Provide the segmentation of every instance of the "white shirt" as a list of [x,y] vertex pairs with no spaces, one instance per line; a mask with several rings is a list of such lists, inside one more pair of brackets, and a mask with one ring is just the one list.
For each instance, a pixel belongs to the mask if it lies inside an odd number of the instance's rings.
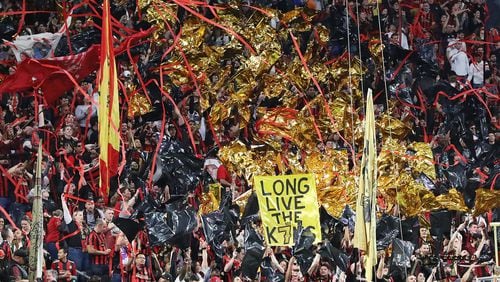
[[485,68],[487,71],[488,67],[488,64],[485,65],[483,59],[481,62],[477,63],[471,63],[469,67],[468,78],[466,79],[472,83],[477,84],[483,84],[484,82],[484,72]]
[[[85,127],[87,123],[87,119],[91,118],[90,117],[95,116],[97,115],[97,107],[94,105],[86,104],[88,105],[80,105],[76,106],[75,111],[75,116],[79,123],[80,127]],[[89,109],[90,111],[90,116],[89,118]],[[91,111],[90,107],[92,107]]]
[[408,42],[408,39],[405,33],[403,31],[401,34],[401,47],[406,50],[410,50]]
[[469,60],[465,52],[461,51],[459,51],[454,54],[449,55],[449,61],[451,65],[451,69],[459,76],[467,76],[469,71]]

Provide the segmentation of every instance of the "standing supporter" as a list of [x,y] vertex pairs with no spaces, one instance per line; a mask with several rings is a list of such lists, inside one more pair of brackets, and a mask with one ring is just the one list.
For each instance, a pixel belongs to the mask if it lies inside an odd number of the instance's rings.
[[129,281],[129,270],[131,269],[131,265],[133,261],[133,257],[129,245],[130,245],[126,237],[122,232],[118,232],[115,236],[116,236],[114,247],[111,258],[111,282]]
[[93,196],[89,196],[85,202],[85,208],[83,211],[84,220],[87,224],[88,227],[92,229],[96,224],[97,220],[102,218],[102,216],[98,210],[95,207]]
[[63,214],[61,210],[57,210],[53,212],[52,216],[49,220],[47,226],[47,232],[45,238],[46,247],[52,258],[54,258],[58,256],[57,244],[61,238],[60,228],[62,223]]
[[473,88],[480,88],[484,86],[484,77],[485,71],[489,71],[489,67],[487,63],[483,60],[484,55],[484,51],[483,47],[479,47],[475,52],[474,56],[474,60],[470,63],[468,77],[467,79],[471,84]]
[[132,243],[135,247],[137,253],[141,253],[149,257],[151,255],[152,249],[150,245],[149,244],[149,237],[146,226],[145,225],[144,219],[139,219],[140,227],[141,227],[134,240]]
[[130,281],[133,282],[146,282],[155,281],[154,276],[150,269],[147,267],[146,262],[146,256],[140,253],[136,255],[134,260],[132,264],[132,268]]
[[104,211],[103,214],[104,214],[103,218],[104,224],[105,226],[103,231],[105,235],[106,241],[106,245],[112,247],[110,246],[114,246],[116,238],[117,233],[119,230],[113,222],[112,223],[114,216],[114,212],[112,208],[107,207]]
[[425,1],[422,5],[421,9],[419,11],[419,15],[417,15],[418,19],[420,25],[423,30],[430,30],[432,26],[432,23],[436,21],[435,20],[433,13],[431,12],[431,8],[430,3],[426,2]]
[[29,188],[28,180],[33,177],[26,169],[26,163],[21,162],[16,165],[10,168],[7,172],[12,177],[12,181],[9,184],[9,190],[13,195],[15,201],[10,204],[10,213],[15,223],[19,223],[19,221],[25,214],[27,212],[31,210],[31,206],[28,200]]
[[451,70],[456,73],[458,80],[462,82],[467,78],[469,71],[469,60],[464,50],[464,43],[457,41],[451,41],[447,50],[447,57],[451,66]]
[[228,282],[232,281],[234,277],[239,276],[240,272],[241,264],[243,257],[244,253],[243,255],[244,250],[240,248],[235,248],[234,246],[230,245],[226,248],[226,253],[223,258],[224,272],[224,281]]
[[88,256],[86,252],[85,240],[86,240],[88,233],[87,227],[85,225],[83,218],[83,212],[78,210],[73,211],[73,217],[71,215],[66,202],[65,194],[61,194],[61,199],[63,212],[64,224],[65,222],[63,236],[61,242],[64,238],[66,244],[68,248],[68,258],[75,263],[78,270],[83,272],[87,270],[88,264]]
[[94,229],[92,230],[87,238],[87,250],[90,256],[90,268],[91,274],[97,276],[101,277],[101,281],[109,281],[109,254],[111,253],[111,249],[106,245],[106,240],[104,232],[105,226],[105,222],[101,219],[97,219]]
[[75,111],[75,117],[79,124],[80,128],[82,134],[85,134],[87,129],[90,128],[90,119],[97,116],[97,106],[93,104],[95,102],[91,100],[92,96],[88,96],[84,98],[84,103],[85,104],[76,106]]

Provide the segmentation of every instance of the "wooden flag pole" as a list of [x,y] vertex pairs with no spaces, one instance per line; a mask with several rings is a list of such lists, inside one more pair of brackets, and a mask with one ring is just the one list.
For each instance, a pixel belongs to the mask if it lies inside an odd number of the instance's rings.
[[42,140],[40,140],[38,151],[36,166],[36,178],[34,187],[35,191],[33,200],[32,213],[33,220],[32,225],[32,231],[30,232],[31,242],[29,252],[29,281],[41,281],[42,277],[43,246],[43,208],[41,187],[42,179],[42,172],[41,168],[43,155],[42,146]]

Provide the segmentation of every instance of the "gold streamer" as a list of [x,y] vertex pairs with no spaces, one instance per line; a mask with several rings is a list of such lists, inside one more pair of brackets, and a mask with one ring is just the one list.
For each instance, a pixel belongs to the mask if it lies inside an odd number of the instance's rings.
[[[296,9],[283,14],[277,10],[265,8],[263,12],[241,7],[236,1],[215,10],[218,16],[211,20],[234,31],[243,37],[256,52],[252,54],[234,36],[219,28],[208,24],[188,13],[182,23],[176,23],[177,5],[157,0],[139,0],[139,7],[145,10],[146,19],[161,27],[154,36],[156,42],[168,32],[164,28],[167,22],[173,26],[181,24],[182,35],[178,43],[161,66],[162,72],[170,78],[164,89],[169,91],[172,86],[193,85],[193,79],[179,50],[183,50],[201,92],[200,105],[203,112],[208,111],[216,134],[223,134],[223,123],[229,120],[238,121],[240,128],[245,128],[253,117],[257,121],[256,132],[248,128],[252,134],[251,145],[236,141],[222,145],[219,151],[219,157],[229,170],[245,177],[250,184],[254,175],[275,174],[276,170],[282,173],[315,173],[319,200],[332,215],[339,216],[346,203],[354,207],[357,170],[349,170],[346,151],[322,150],[316,126],[325,142],[333,132],[340,132],[349,143],[352,138],[358,147],[362,145],[362,122],[354,105],[362,105],[362,93],[359,87],[362,73],[367,72],[358,58],[351,58],[351,67],[348,60],[341,59],[327,65],[324,56],[320,56],[325,44],[330,41],[328,29],[320,24],[310,24],[317,13],[308,9]],[[402,121],[389,115],[398,105],[391,100],[388,112],[377,118],[377,129],[382,136],[382,149],[378,156],[379,172],[379,196],[384,198],[389,212],[397,203],[405,216],[419,215],[423,212],[442,208],[465,210],[462,195],[455,190],[437,197],[412,177],[422,172],[432,179],[436,179],[431,148],[426,143],[415,143],[405,146],[401,141],[410,131],[408,120]],[[319,95],[301,61],[292,49],[293,57],[283,56],[282,43],[287,41],[291,31],[298,41],[307,40],[304,59],[312,75],[323,88],[331,90],[324,97]],[[133,96],[129,115],[142,114],[150,109],[144,102],[145,97]],[[373,57],[378,61],[384,46],[378,41],[370,40],[369,49]],[[277,105],[272,108],[256,107],[256,103],[263,95],[266,100],[274,100]],[[209,205],[213,195],[207,193],[202,196],[204,212],[214,207]],[[479,192],[478,198],[486,197],[485,203],[492,203],[488,193]],[[303,39],[301,35],[314,30],[314,39]],[[278,18],[279,22],[277,30],[270,23],[272,18]],[[484,210],[481,203],[476,203],[478,211]],[[241,209],[246,198],[238,200]],[[286,141],[289,150],[283,150]],[[414,154],[407,153],[407,149],[413,150]]]
[[212,192],[208,192],[206,193],[202,193],[201,197],[200,198],[200,203],[198,213],[199,215],[206,214],[219,209],[219,202],[213,194]]
[[495,208],[499,208],[500,206],[500,190],[478,189],[477,188],[476,193],[475,206],[473,212],[473,216],[477,216]]
[[447,194],[443,194],[436,197],[436,201],[440,204],[441,207],[446,209],[451,210],[467,212],[469,210],[468,209],[465,204],[463,196],[454,188],[449,190]]
[[430,178],[433,180],[436,180],[434,161],[432,150],[430,144],[422,142],[413,142],[408,147],[409,149],[415,151],[414,157],[408,158],[408,162],[413,171],[418,173],[422,172],[426,174]]
[[135,93],[132,97],[129,102],[128,109],[128,116],[131,117],[143,115],[152,111],[152,107],[149,101],[145,95],[140,93]]

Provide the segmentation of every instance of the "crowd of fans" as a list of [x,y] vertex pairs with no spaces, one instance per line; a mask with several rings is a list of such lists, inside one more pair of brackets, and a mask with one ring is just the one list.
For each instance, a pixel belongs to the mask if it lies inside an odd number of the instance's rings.
[[[97,85],[94,77],[80,83],[88,95],[84,97],[75,91],[61,97],[55,108],[40,106],[37,110],[32,93],[12,93],[2,96],[0,120],[0,205],[5,212],[0,217],[0,281],[27,281],[31,223],[31,206],[35,179],[34,164],[39,138],[45,139],[46,155],[43,162],[42,195],[44,211],[44,280],[49,281],[229,281],[249,280],[241,275],[242,261],[245,255],[243,245],[244,231],[226,241],[224,247],[225,255],[218,260],[199,227],[192,232],[191,246],[184,249],[173,246],[149,246],[147,226],[131,241],[112,221],[118,217],[130,215],[146,195],[154,195],[164,204],[178,191],[171,191],[168,185],[156,185],[150,181],[151,164],[160,135],[162,118],[166,118],[164,139],[178,140],[188,151],[195,143],[201,158],[205,157],[216,144],[206,122],[207,113],[201,112],[199,99],[192,91],[170,90],[178,94],[178,110],[174,108],[160,96],[150,95],[154,111],[145,117],[127,118],[127,114],[122,115],[121,134],[126,163],[117,188],[111,191],[110,199],[104,199],[99,192],[98,169],[99,148],[98,135]],[[401,103],[397,117],[403,120],[413,118],[412,133],[404,141],[430,142],[433,150],[439,187],[461,187],[465,193],[467,180],[474,179],[477,186],[497,189],[499,121],[498,97],[500,37],[496,26],[484,26],[490,12],[484,0],[470,0],[372,1],[349,1],[350,17],[359,9],[359,33],[368,35],[382,29],[385,46],[385,68],[395,70],[401,61],[397,54],[406,50],[414,51],[422,61],[439,71],[430,84],[437,84],[451,98],[469,89],[484,89],[488,94],[479,94],[483,101],[467,95],[454,100],[438,96],[439,103],[428,103],[427,114]],[[379,252],[375,273],[376,281],[470,281],[477,277],[488,277],[499,271],[494,266],[494,249],[491,222],[499,219],[496,209],[491,216],[485,214],[475,217],[457,212],[453,214],[452,231],[439,241],[431,235],[428,228],[422,227],[408,266],[402,271],[395,271],[387,250]],[[363,281],[365,273],[363,257],[352,245],[353,229],[344,225],[339,249],[348,256],[348,266],[345,270],[316,252],[309,269],[302,269],[287,247],[266,248],[263,264],[272,266],[260,272],[256,279],[263,281]],[[63,25],[61,10],[65,4],[77,5],[74,1],[25,1],[32,10],[49,11],[53,13],[27,14],[22,29],[23,33],[57,32]],[[329,29],[334,29],[336,15],[346,10],[344,1],[258,0],[249,3],[285,11],[304,6],[317,12],[319,20]],[[163,50],[146,49],[140,54],[136,71],[127,60],[118,60],[119,78],[126,87],[139,87],[139,77],[146,81]],[[212,156],[204,168],[214,181],[222,185],[224,193],[236,197],[250,188],[246,182],[229,171]],[[224,124],[224,131],[217,137],[223,143],[251,138],[240,129],[237,120]],[[391,76],[378,67],[363,81],[377,92],[384,89],[384,76]],[[10,47],[5,45],[0,52],[3,75],[9,74],[16,63]],[[139,30],[146,24],[136,19],[137,10],[130,10],[120,21],[124,26]],[[90,27],[84,15],[73,19],[70,34],[77,34]],[[231,37],[216,29],[207,39],[212,45],[223,46]],[[22,2],[2,0],[0,6],[1,12],[22,11]],[[21,15],[8,15],[1,18],[2,27],[17,29]],[[341,54],[338,40],[333,36],[325,56],[333,59]],[[334,133],[324,145],[340,151],[348,146]],[[405,63],[405,80],[411,83],[417,77],[412,71],[415,61]],[[199,189],[188,194],[192,207],[198,208],[200,193]],[[194,129],[194,144],[190,142],[183,115]],[[43,112],[45,122],[42,126],[32,113]],[[237,70],[240,66],[238,60],[222,62]],[[413,89],[408,104],[415,104],[417,90]],[[319,95],[318,91],[312,87],[306,93],[312,97]],[[384,111],[385,101],[377,101],[379,111]],[[121,5],[134,6],[135,1],[122,1]],[[204,14],[212,13],[210,9],[200,9]],[[163,102],[169,113],[161,112]],[[450,176],[451,168],[455,169],[455,178]],[[465,199],[468,205],[473,204],[473,199]],[[388,95],[391,100],[395,95],[392,90]],[[211,79],[214,83],[218,80],[215,74]],[[225,5],[221,1],[210,4]],[[246,130],[253,131],[250,124]]]

